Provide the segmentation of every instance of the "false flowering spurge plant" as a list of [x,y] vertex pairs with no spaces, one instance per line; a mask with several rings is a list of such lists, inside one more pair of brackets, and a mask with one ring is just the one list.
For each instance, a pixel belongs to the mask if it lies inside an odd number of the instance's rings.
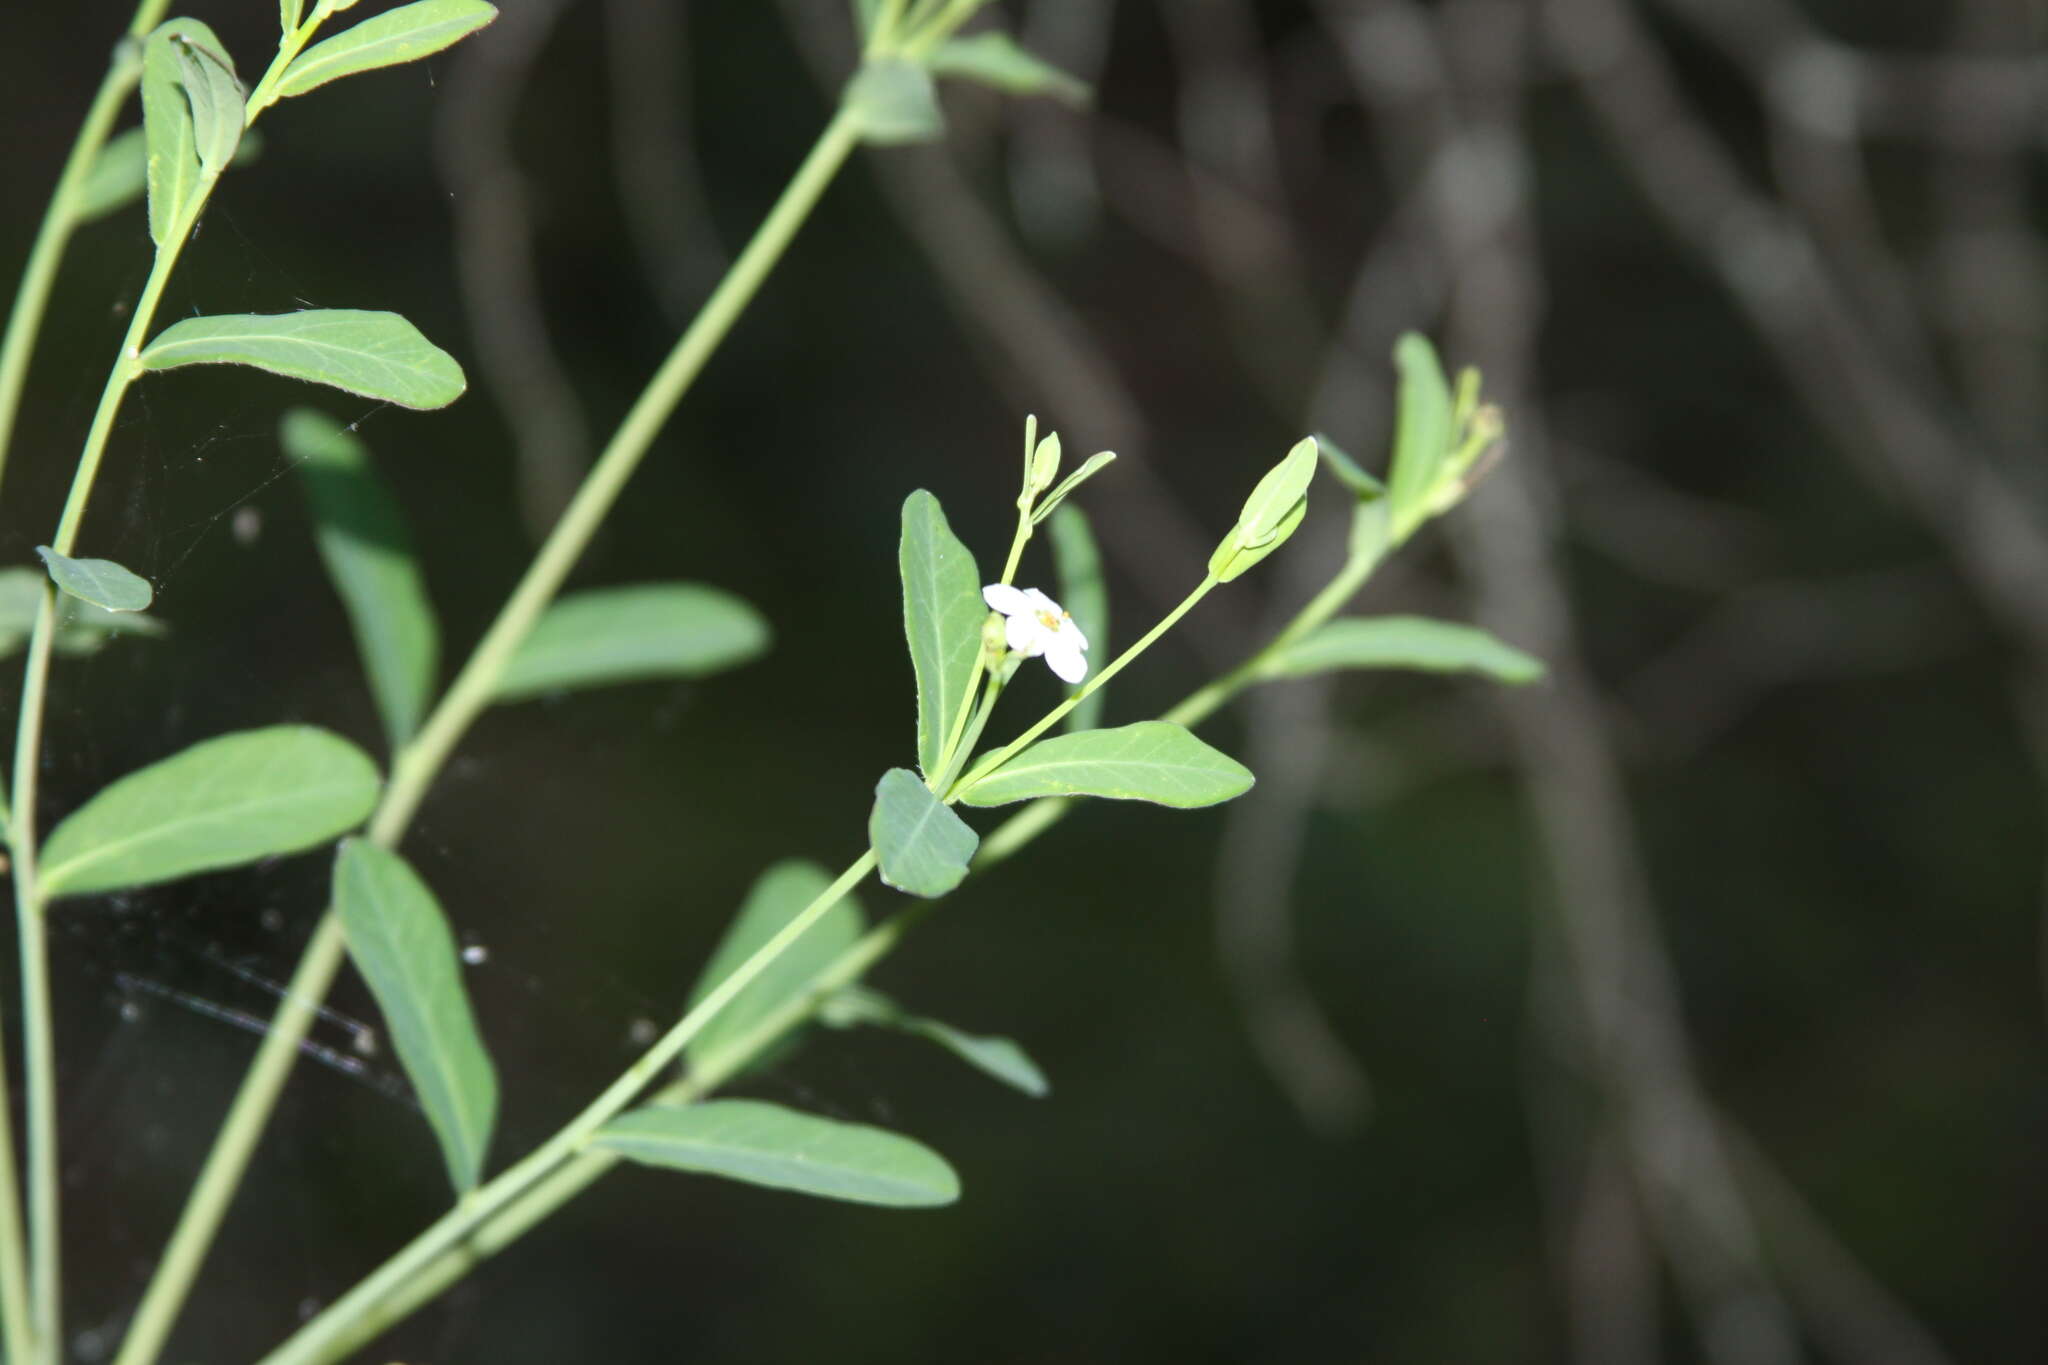
[[[1021,1047],[908,1012],[861,980],[939,898],[1033,840],[1083,796],[1201,807],[1242,794],[1253,776],[1192,729],[1253,682],[1351,666],[1463,669],[1521,682],[1540,671],[1529,658],[1464,626],[1402,618],[1334,619],[1384,556],[1465,494],[1498,444],[1499,426],[1468,373],[1453,393],[1426,341],[1403,340],[1401,418],[1385,486],[1324,441],[1302,440],[1259,482],[1187,598],[1123,652],[1109,658],[1107,599],[1088,523],[1066,500],[1114,458],[1103,452],[1060,481],[1061,443],[1027,423],[1016,530],[1000,572],[985,582],[929,492],[905,502],[899,562],[916,700],[915,765],[889,770],[877,784],[865,852],[835,878],[807,861],[777,864],[759,879],[673,1026],[553,1138],[491,1175],[499,1079],[468,999],[447,912],[397,848],[420,801],[469,725],[489,706],[640,678],[706,676],[753,659],[769,645],[768,627],[747,604],[701,583],[653,583],[559,592],[657,434],[856,146],[934,139],[945,128],[932,82],[940,76],[1073,100],[1087,92],[993,31],[955,36],[982,0],[878,0],[858,6],[864,56],[819,142],[623,421],[484,637],[444,689],[436,617],[398,505],[349,427],[310,408],[285,413],[279,435],[312,509],[319,551],[347,613],[389,756],[387,773],[353,742],[308,725],[270,725],[213,737],[104,786],[42,838],[37,777],[53,659],[163,633],[149,580],[113,561],[77,553],[95,480],[127,391],[152,374],[195,364],[239,364],[411,409],[445,406],[464,390],[459,364],[394,313],[345,310],[199,315],[158,329],[157,307],[222,175],[252,152],[254,123],[275,102],[445,49],[495,16],[483,0],[417,0],[325,33],[354,0],[281,0],[279,50],[252,87],[205,24],[163,17],[168,0],[142,0],[53,193],[0,348],[0,457],[63,246],[78,225],[144,199],[154,259],[82,445],[70,495],[36,566],[0,569],[0,648],[26,655],[9,800],[0,805],[22,949],[28,1213],[24,1230],[7,1107],[0,1104],[0,1344],[9,1365],[55,1365],[63,1353],[55,1074],[43,922],[68,902],[307,850],[334,849],[331,894],[127,1331],[116,1365],[150,1365],[161,1353],[322,998],[347,960],[366,980],[451,1178],[452,1210],[265,1358],[272,1362],[332,1361],[428,1300],[623,1159],[879,1205],[942,1205],[959,1187],[946,1161],[909,1137],[716,1094],[810,1024],[889,1027],[928,1040],[1030,1095],[1049,1087]],[[1105,685],[1205,597],[1279,549],[1301,523],[1319,463],[1346,489],[1354,509],[1350,551],[1336,576],[1266,648],[1159,718],[1102,726]],[[1003,744],[981,745],[1006,686],[1032,657],[1075,686],[1058,705]],[[1017,582],[1026,549],[1042,524],[1052,547],[1057,595]],[[907,900],[872,928],[851,893],[875,872]],[[958,808],[1022,807],[983,837]],[[121,108],[140,85],[142,128],[112,137]]]

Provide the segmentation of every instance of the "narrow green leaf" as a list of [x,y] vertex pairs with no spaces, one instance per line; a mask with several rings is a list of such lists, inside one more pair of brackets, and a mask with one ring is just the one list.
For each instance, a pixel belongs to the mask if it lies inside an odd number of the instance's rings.
[[1009,36],[997,30],[948,40],[935,49],[928,64],[936,75],[963,78],[1019,96],[1048,96],[1076,106],[1086,105],[1092,97],[1088,85],[1017,45]]
[[1230,582],[1240,577],[1287,542],[1305,518],[1307,504],[1304,498],[1297,501],[1265,541],[1254,547],[1248,547],[1241,542],[1242,528],[1235,528],[1213,555],[1208,568],[1220,582]]
[[280,14],[281,34],[288,35],[296,31],[302,21],[302,12],[303,0],[280,0]]
[[231,163],[243,131],[246,94],[235,74],[231,59],[216,43],[210,45],[191,40],[190,36],[173,37],[178,51],[180,75],[192,113],[195,148],[204,173],[217,175]]
[[186,319],[165,330],[144,348],[139,363],[144,370],[156,371],[204,363],[242,364],[418,410],[444,407],[462,394],[467,383],[456,360],[425,339],[411,323],[395,313],[355,310],[308,310],[276,315],[224,315]]
[[[78,656],[94,654],[117,635],[159,636],[167,632],[163,623],[149,615],[132,612],[113,612],[66,593],[58,593],[58,626],[52,646],[59,655]],[[7,657],[24,647],[30,637],[49,579],[46,572],[23,566],[0,569],[0,657]]]
[[852,8],[857,32],[864,40],[872,35],[880,7],[880,0],[852,0]]
[[730,594],[702,585],[678,582],[603,588],[566,596],[549,608],[509,663],[495,693],[500,701],[524,699],[558,690],[609,685],[649,679],[700,677],[745,663],[765,651],[771,638],[767,623],[752,607]]
[[1253,786],[1252,772],[1178,725],[1163,721],[1147,721],[1125,726],[1063,735],[1038,741],[968,788],[960,799],[971,806],[992,806],[1049,796],[1089,796],[1140,800],[1184,808],[1202,807],[1234,798]]
[[1279,535],[1281,527],[1305,497],[1316,468],[1317,448],[1313,437],[1297,442],[1283,459],[1263,477],[1242,508],[1238,524],[1245,548],[1259,548]]
[[280,425],[280,441],[303,483],[314,516],[316,541],[330,578],[344,604],[371,691],[393,752],[413,736],[434,686],[439,650],[438,624],[416,564],[401,509],[375,471],[361,442],[331,416],[309,408],[288,410]]
[[151,240],[161,247],[198,189],[201,174],[190,106],[184,91],[179,47],[172,37],[197,21],[174,20],[155,30],[145,42],[141,91],[146,147],[146,183]]
[[[1082,632],[1096,657],[1108,659],[1109,603],[1100,555],[1085,515],[1076,507],[1063,507],[1050,519],[1049,532],[1057,578],[1060,585],[1059,599]],[[1106,699],[1106,688],[1098,688],[1070,712],[1063,723],[1068,730],[1088,730],[1097,727]]]
[[879,782],[869,822],[869,839],[877,854],[881,879],[901,891],[924,897],[942,896],[961,883],[978,843],[978,835],[907,769],[890,769]]
[[1400,338],[1393,353],[1400,377],[1395,442],[1388,482],[1389,530],[1393,543],[1400,543],[1429,516],[1438,483],[1449,459],[1452,436],[1452,393],[1433,346],[1420,334],[1408,333]]
[[937,1020],[910,1014],[889,997],[864,986],[853,986],[836,993],[819,1012],[820,1020],[833,1028],[866,1025],[895,1029],[933,1042],[990,1077],[1032,1097],[1041,1099],[1051,1091],[1042,1071],[1015,1040],[1004,1037],[973,1034]]
[[643,1164],[728,1178],[753,1184],[853,1202],[896,1207],[929,1207],[953,1203],[959,1196],[959,1178],[944,1158],[919,1142],[887,1130],[821,1118],[760,1101],[718,1100],[687,1106],[651,1106],[620,1116],[598,1132],[593,1143]]
[[980,595],[981,583],[972,554],[953,534],[937,499],[926,490],[916,490],[903,505],[899,557],[906,634],[916,679],[919,765],[926,774],[934,772],[961,709],[971,702],[965,690],[981,647],[980,629],[989,612]]
[[1325,434],[1318,432],[1313,435],[1319,454],[1329,471],[1360,500],[1375,500],[1385,495],[1385,484],[1362,467],[1359,463]]
[[[81,187],[73,208],[74,220],[82,225],[120,211],[144,196],[147,171],[147,135],[145,129],[136,126],[113,137],[102,148]],[[262,139],[258,131],[250,128],[243,133],[234,153],[233,164],[240,166],[252,162],[260,152]]]
[[111,612],[138,612],[146,610],[153,600],[153,588],[148,581],[115,562],[103,559],[74,559],[59,553],[47,546],[37,546],[37,553],[44,561],[51,579],[63,592]]
[[[694,1072],[710,1068],[732,1045],[744,1039],[766,1018],[809,988],[811,980],[863,935],[866,921],[858,902],[849,895],[825,913],[730,1001],[685,1047],[685,1056]],[[831,885],[831,876],[815,863],[793,860],[774,864],[759,877],[693,987],[688,1002],[692,1008],[751,957]]]
[[1282,650],[1260,667],[1263,677],[1298,677],[1338,669],[1409,669],[1436,672],[1472,672],[1499,682],[1518,685],[1540,680],[1546,670],[1541,660],[1504,643],[1478,627],[1412,616],[1336,619]]
[[850,80],[841,99],[844,107],[855,117],[862,140],[871,145],[899,145],[933,141],[944,135],[945,125],[930,72],[924,66],[895,56],[868,60]]
[[287,68],[277,85],[279,97],[297,97],[332,81],[361,72],[411,62],[443,50],[495,19],[498,10],[483,0],[417,0],[364,21],[303,51]]
[[463,980],[456,942],[437,899],[401,857],[359,839],[343,840],[333,873],[332,903],[339,914],[350,955],[376,998],[400,1061],[436,1134],[455,1189],[463,1194],[477,1186],[497,1113],[499,1083],[478,1029]]
[[303,725],[284,725],[235,733],[210,739],[110,784],[55,828],[42,851],[42,884],[46,895],[81,895],[152,884],[312,847],[351,829],[369,813],[380,790],[377,769],[357,747],[325,731]]
[[1079,469],[1075,470],[1036,505],[1032,514],[1032,523],[1036,525],[1051,517],[1070,495],[1089,479],[1115,461],[1117,455],[1109,451],[1101,451],[1090,456]]

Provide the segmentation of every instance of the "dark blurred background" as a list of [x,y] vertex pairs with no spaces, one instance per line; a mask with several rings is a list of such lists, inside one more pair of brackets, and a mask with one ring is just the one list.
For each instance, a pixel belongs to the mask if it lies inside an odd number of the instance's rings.
[[[950,146],[859,155],[662,438],[576,581],[702,578],[758,603],[778,632],[767,660],[704,684],[634,686],[495,711],[466,740],[405,845],[483,960],[469,978],[505,1083],[497,1165],[544,1138],[673,1014],[726,918],[770,860],[855,856],[874,779],[914,744],[893,558],[900,499],[930,487],[986,564],[1003,551],[1023,413],[1125,460],[1089,490],[1124,642],[1189,587],[1253,478],[1308,429],[1381,463],[1393,336],[1415,326],[1485,372],[1513,432],[1505,467],[1368,589],[1358,608],[1474,619],[1551,661],[1550,681],[1509,696],[1468,680],[1382,676],[1268,689],[1212,730],[1262,781],[1234,806],[1193,814],[1099,804],[956,897],[876,975],[891,994],[966,1028],[1016,1036],[1051,1074],[1052,1098],[1029,1102],[905,1038],[831,1034],[745,1086],[746,1093],[910,1132],[951,1156],[967,1188],[957,1208],[901,1214],[624,1170],[365,1355],[400,1361],[2011,1361],[2048,1359],[2042,792],[2048,777],[2048,491],[2043,479],[2045,7],[2025,0],[1033,1],[1000,20],[1100,91],[1092,113],[950,91]],[[259,161],[223,183],[163,315],[337,306],[399,309],[464,361],[472,393],[446,413],[410,414],[236,370],[151,379],[129,401],[82,545],[149,574],[175,634],[61,665],[50,719],[49,819],[117,775],[221,730],[303,718],[374,744],[378,731],[274,423],[308,401],[361,426],[412,519],[452,654],[479,635],[561,497],[821,127],[852,59],[850,20],[834,3],[504,0],[501,21],[468,47],[274,108]],[[56,921],[74,1358],[104,1357],[134,1303],[244,1063],[319,907],[326,864],[315,857],[62,908]],[[296,1075],[169,1359],[251,1358],[444,1208],[442,1163],[384,1057],[352,1058],[344,1020]],[[0,508],[0,561],[33,563],[149,255],[135,208],[82,232],[69,256]],[[19,262],[127,5],[6,6],[0,263]],[[1295,547],[1212,602],[1110,691],[1112,721],[1150,716],[1247,650],[1331,571],[1343,518],[1326,496]],[[275,6],[194,0],[251,75],[269,58]],[[367,994],[349,979],[332,1003],[364,1019]]]

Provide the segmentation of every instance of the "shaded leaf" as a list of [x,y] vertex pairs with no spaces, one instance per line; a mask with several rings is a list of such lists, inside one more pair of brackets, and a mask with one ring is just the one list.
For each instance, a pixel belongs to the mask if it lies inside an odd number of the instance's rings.
[[56,827],[42,850],[42,884],[47,896],[78,895],[146,885],[309,848],[351,829],[366,817],[377,799],[380,777],[368,757],[347,741],[312,726],[284,725],[235,733],[208,740],[112,783]]
[[1041,1069],[1015,1041],[1005,1037],[972,1034],[937,1020],[909,1014],[893,1000],[867,987],[849,987],[835,994],[820,1011],[820,1020],[833,1027],[864,1025],[890,1028],[929,1040],[994,1079],[1035,1098],[1043,1098],[1051,1089]]
[[444,50],[497,17],[497,9],[483,0],[417,0],[364,21],[303,51],[286,69],[276,88],[279,97],[297,97],[332,81],[361,72],[411,62]]
[[980,594],[981,583],[972,554],[953,534],[937,499],[926,490],[916,490],[903,503],[899,559],[906,634],[916,679],[919,766],[927,775],[937,771],[942,750],[961,712],[972,701],[965,691],[981,648],[981,627],[989,612]]
[[[859,939],[866,921],[858,902],[849,895],[827,911],[732,999],[684,1048],[685,1055],[694,1071],[708,1069],[735,1043],[743,1040],[765,1019],[808,989],[813,979]],[[759,877],[693,987],[688,1002],[691,1009],[766,944],[831,885],[832,877],[815,863],[793,860],[774,864]]]
[[[117,635],[160,636],[167,631],[163,623],[150,615],[132,612],[112,612],[66,593],[59,593],[57,631],[52,645],[57,653],[72,656],[93,654]],[[32,632],[49,578],[45,572],[23,566],[0,569],[0,658],[23,648]]]
[[946,41],[934,50],[928,64],[935,74],[966,79],[1018,96],[1048,96],[1076,106],[1088,104],[1092,94],[1086,84],[1017,45],[1005,32],[988,31]]
[[879,782],[869,822],[869,838],[877,855],[881,879],[898,890],[924,897],[943,896],[963,880],[979,840],[977,834],[907,769],[890,769]]
[[1439,482],[1449,462],[1453,429],[1452,394],[1433,345],[1420,334],[1404,333],[1393,352],[1400,379],[1394,451],[1388,480],[1389,533],[1394,544],[1400,543],[1429,516]]
[[166,329],[145,347],[138,361],[144,370],[160,371],[192,364],[240,364],[416,409],[444,407],[462,394],[467,383],[456,360],[425,339],[409,321],[394,313],[357,310],[307,310],[275,315],[222,315],[186,319]]
[[197,21],[173,20],[154,31],[145,42],[141,89],[146,155],[145,172],[149,229],[152,241],[161,247],[197,192],[201,174],[190,106],[184,92],[179,47],[172,36],[189,30]]
[[456,1191],[467,1192],[477,1185],[498,1109],[498,1083],[466,993],[455,939],[433,893],[401,857],[360,839],[343,840],[333,873],[333,905],[340,916],[349,953],[376,998],[398,1056],[437,1137]]
[[204,174],[217,175],[231,163],[243,131],[246,93],[235,74],[231,58],[217,43],[196,42],[188,34],[174,37],[178,52],[181,79],[192,113],[195,148]]
[[[1099,658],[1111,658],[1108,647],[1109,601],[1100,555],[1085,515],[1076,507],[1063,507],[1050,519],[1049,534],[1059,588],[1059,599],[1089,642],[1090,650]],[[1099,725],[1107,688],[1098,688],[1069,712],[1062,725],[1069,730],[1089,730]]]
[[[82,223],[94,221],[126,208],[145,194],[147,167],[147,133],[137,126],[112,137],[103,147],[81,185],[73,207],[74,222]],[[260,154],[262,138],[255,129],[244,130],[233,156],[234,165],[247,165]]]
[[968,805],[991,806],[1048,796],[1088,796],[1140,800],[1184,808],[1202,807],[1230,799],[1252,787],[1252,772],[1175,723],[1147,721],[1120,727],[1063,735],[1038,741],[968,787],[960,799]]
[[765,619],[743,600],[715,588],[689,583],[654,583],[591,590],[566,596],[550,607],[515,653],[496,689],[498,700],[517,700],[561,689],[609,685],[649,679],[701,677],[749,661],[767,649],[771,635]]
[[844,107],[852,114],[862,140],[871,145],[898,145],[933,141],[944,135],[945,123],[930,73],[922,65],[893,56],[868,60],[850,80],[841,99]]
[[1410,669],[1437,672],[1472,672],[1509,684],[1525,684],[1541,678],[1546,670],[1541,660],[1506,644],[1478,627],[1414,616],[1389,616],[1334,620],[1277,653],[1259,669],[1263,677],[1298,677],[1338,669]]
[[109,559],[74,559],[59,553],[47,546],[37,546],[37,553],[44,561],[51,580],[65,593],[111,612],[138,612],[146,610],[153,600],[153,587],[147,580]]
[[942,1156],[912,1139],[878,1128],[826,1119],[760,1101],[718,1100],[687,1106],[651,1106],[620,1116],[595,1134],[594,1144],[646,1165],[720,1176],[753,1184],[853,1202],[898,1207],[927,1207],[953,1203],[959,1196],[959,1178]]
[[1353,458],[1324,433],[1318,432],[1313,435],[1319,454],[1325,465],[1335,477],[1359,499],[1370,500],[1382,497],[1386,492],[1383,482],[1368,472]]
[[438,623],[412,552],[402,512],[373,467],[361,442],[335,419],[313,409],[288,410],[280,424],[280,441],[304,486],[314,516],[316,543],[330,578],[344,604],[372,694],[392,749],[401,747],[415,732],[435,682],[439,645]]

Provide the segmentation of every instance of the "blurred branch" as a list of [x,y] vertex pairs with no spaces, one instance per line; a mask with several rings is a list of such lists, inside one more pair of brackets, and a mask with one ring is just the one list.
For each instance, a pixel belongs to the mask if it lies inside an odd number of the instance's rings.
[[529,76],[568,0],[518,0],[504,5],[499,19],[480,35],[460,47],[450,66],[448,97],[442,101],[436,148],[441,174],[451,193],[458,278],[477,368],[505,417],[515,454],[520,509],[529,532],[538,540],[554,525],[592,460],[590,438],[581,405],[554,351],[540,299],[534,261],[533,215],[525,182],[511,144],[512,123]]
[[[1008,150],[1008,177],[1021,231],[1039,245],[1061,246],[1081,239],[1095,224],[1103,191],[1088,150],[1089,124],[1044,101],[1014,100],[1005,105],[1011,134]],[[1107,58],[1115,5],[1107,1],[1077,4],[1066,0],[1036,0],[1025,8],[1019,37],[1024,47],[1093,88],[1098,87]]]

